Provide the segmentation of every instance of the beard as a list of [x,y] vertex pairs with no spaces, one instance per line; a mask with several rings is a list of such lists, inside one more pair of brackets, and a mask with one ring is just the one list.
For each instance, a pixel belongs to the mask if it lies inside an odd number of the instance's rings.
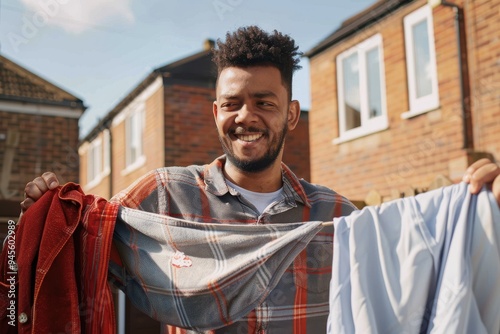
[[271,166],[275,162],[279,155],[283,146],[288,129],[287,122],[285,122],[278,137],[271,142],[266,153],[261,157],[257,159],[249,160],[251,159],[241,159],[237,157],[233,151],[231,146],[225,143],[222,137],[219,134],[219,139],[221,143],[223,150],[226,155],[227,159],[235,166],[239,169],[245,172],[259,172],[264,170]]

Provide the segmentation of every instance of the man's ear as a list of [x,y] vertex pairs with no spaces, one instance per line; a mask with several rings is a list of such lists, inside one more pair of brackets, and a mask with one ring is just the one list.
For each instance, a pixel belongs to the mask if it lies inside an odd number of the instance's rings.
[[213,101],[213,115],[215,120],[217,119],[218,111],[217,101]]
[[293,130],[296,126],[297,125],[300,118],[300,113],[301,113],[299,101],[293,99],[290,103],[287,118],[288,116],[288,130]]
[[218,132],[219,130],[219,124],[217,119],[218,117],[218,107],[216,99],[213,103],[212,108],[212,110],[214,118],[214,122],[216,126]]

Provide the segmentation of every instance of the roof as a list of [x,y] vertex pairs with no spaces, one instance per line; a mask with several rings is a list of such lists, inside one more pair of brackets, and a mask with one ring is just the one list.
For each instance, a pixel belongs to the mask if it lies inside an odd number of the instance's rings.
[[215,65],[212,61],[212,51],[208,49],[158,68],[154,71],[161,73],[166,77],[170,78],[169,82],[170,84],[179,83],[187,80],[196,85],[213,84],[217,76],[217,70]]
[[215,87],[217,72],[215,65],[211,60],[212,54],[211,48],[213,45],[213,41],[207,41],[204,50],[174,62],[159,67],[154,70],[134,88],[81,140],[83,142],[92,140],[95,136],[105,128],[107,128],[114,117],[137,97],[146,88],[160,76],[163,77],[163,85],[166,86],[178,84],[202,87]]
[[61,88],[37,75],[0,54],[0,101],[14,101],[50,105],[65,106],[84,110],[85,108],[82,100],[71,94]]
[[379,0],[371,6],[357,14],[344,21],[339,28],[314,47],[305,53],[304,56],[311,58],[317,55],[326,49],[334,45],[359,32],[363,29],[373,24],[374,24],[393,12],[411,2],[415,0]]

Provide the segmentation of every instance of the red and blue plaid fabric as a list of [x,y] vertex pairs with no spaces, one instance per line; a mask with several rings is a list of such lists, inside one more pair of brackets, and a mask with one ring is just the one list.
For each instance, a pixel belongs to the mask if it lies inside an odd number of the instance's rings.
[[[222,254],[212,227],[216,224],[231,224],[226,231],[239,230],[238,224],[263,225],[258,239],[265,234],[268,241],[274,242],[280,238],[278,232],[268,232],[286,230],[288,227],[277,228],[273,225],[314,221],[330,221],[335,217],[347,215],[356,209],[348,200],[329,189],[300,180],[283,164],[282,173],[284,198],[259,214],[255,207],[227,185],[222,170],[225,160],[224,155],[209,165],[160,168],[149,173],[112,199],[123,206],[196,223],[208,223],[198,231],[202,237],[185,236],[182,242],[169,239],[168,228],[162,223],[154,229],[146,227],[137,230],[126,228],[115,233],[115,243],[121,251],[124,264],[110,263],[111,274],[118,286],[129,294],[131,300],[148,314],[160,320],[167,320],[158,307],[157,295],[170,295],[176,299],[176,289],[164,274],[152,277],[159,263],[163,262],[162,271],[169,271],[173,274],[192,270],[193,266],[201,266],[198,253],[194,256],[195,249],[206,253],[207,261],[217,254],[216,259],[227,259],[228,255]],[[333,227],[325,227],[314,235],[303,250],[299,252],[286,268],[279,268],[283,273],[265,299],[252,303],[248,300],[249,309],[236,313],[224,300],[225,293],[230,293],[231,286],[213,286],[203,291],[192,291],[193,296],[210,292],[215,307],[222,305],[227,308],[217,310],[218,319],[212,319],[209,326],[203,326],[201,322],[194,326],[191,311],[175,305],[169,305],[178,321],[163,326],[164,333],[200,333],[195,329],[184,329],[175,326],[204,328],[206,333],[325,333],[329,309],[329,285],[331,277],[333,250]],[[269,277],[280,273],[254,267],[257,277]],[[241,256],[252,241],[244,241],[233,238],[233,246],[241,245]],[[166,259],[160,258],[165,246],[179,251]],[[192,274],[192,280],[198,279],[206,284],[213,278]],[[158,241],[146,247],[144,252],[142,237]],[[203,317],[205,304],[201,303],[196,310]],[[228,325],[214,330],[205,329],[212,326],[219,327],[214,322]],[[231,257],[238,257],[238,247],[231,249]],[[124,209],[127,214],[120,219],[130,221],[129,211]],[[167,291],[162,291],[161,284],[171,284]],[[243,302],[247,296],[243,293],[239,302]],[[228,284],[242,283],[235,279]],[[234,295],[240,293],[235,286]],[[214,266],[224,265],[224,260]]]
[[278,284],[283,274],[296,257],[322,228],[322,222],[282,224],[248,225],[197,223],[186,221],[133,209],[121,208],[117,221],[113,238],[123,264],[128,273],[125,291],[128,297],[136,302],[139,308],[152,317],[165,323],[199,331],[223,327],[247,315],[265,300],[269,294]]

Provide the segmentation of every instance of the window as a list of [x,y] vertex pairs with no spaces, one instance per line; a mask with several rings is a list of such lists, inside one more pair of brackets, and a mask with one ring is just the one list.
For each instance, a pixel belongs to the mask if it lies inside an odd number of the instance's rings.
[[110,156],[111,152],[110,143],[111,145],[110,138],[110,130],[106,129],[103,132],[103,146],[102,144],[103,150],[103,169],[102,173],[106,175],[110,173]]
[[87,153],[87,183],[99,182],[98,179],[100,178],[102,169],[102,142],[100,138],[96,139],[89,145]]
[[344,52],[337,57],[338,106],[339,114],[339,138],[335,139],[334,144],[386,129],[388,125],[385,94],[385,84],[381,35],[378,34]]
[[104,177],[110,173],[110,134],[108,129],[103,131],[102,135],[93,140],[87,147],[87,184],[85,185],[85,189],[89,189],[94,187],[100,183]]
[[439,102],[434,37],[432,14],[432,9],[428,6],[424,6],[404,18],[404,25],[407,67],[409,106],[409,111],[403,115],[403,118],[407,118],[435,109],[439,106]]
[[143,104],[138,107],[130,114],[126,117],[126,162],[127,170],[131,170],[134,169],[143,163],[144,159],[143,152],[144,116],[144,106]]

